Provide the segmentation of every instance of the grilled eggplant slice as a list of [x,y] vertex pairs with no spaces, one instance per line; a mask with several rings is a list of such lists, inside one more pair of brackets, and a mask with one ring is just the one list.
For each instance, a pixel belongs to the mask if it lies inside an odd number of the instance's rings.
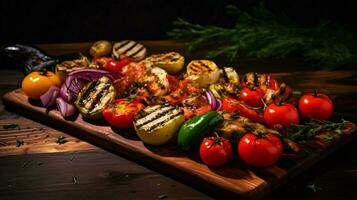
[[213,84],[219,80],[220,74],[219,70],[217,66],[214,62],[207,60],[193,60],[188,64],[187,69],[187,74],[188,78],[196,82],[201,86],[199,87],[207,87],[211,84]]
[[185,121],[183,112],[182,108],[177,106],[165,105],[157,105],[151,106],[146,108],[138,113],[134,120],[134,127],[137,134],[140,139],[145,143],[151,145],[160,145],[164,144],[168,142],[175,137],[176,133],[184,122]]
[[93,119],[97,119],[102,117],[102,110],[104,109],[105,105],[114,100],[115,96],[115,90],[108,77],[104,76],[99,79],[100,80],[90,82],[84,86],[79,94],[75,103],[76,107],[85,118]]
[[166,53],[160,54],[155,54],[148,57],[144,60],[141,62],[147,66],[154,67],[159,67],[165,70],[169,73],[171,74],[175,74],[182,70],[184,65],[184,57],[178,53],[176,52],[170,52]]
[[131,40],[123,40],[125,41],[118,42],[113,45],[113,57],[117,59],[123,59],[124,57],[128,57],[132,59],[133,61],[137,62],[143,60],[146,56],[147,51],[144,45],[141,44]]

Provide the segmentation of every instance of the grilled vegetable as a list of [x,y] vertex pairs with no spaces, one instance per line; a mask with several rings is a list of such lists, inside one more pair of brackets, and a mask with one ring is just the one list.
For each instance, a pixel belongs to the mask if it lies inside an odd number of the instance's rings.
[[134,117],[137,112],[145,107],[144,105],[137,101],[133,101],[126,99],[116,99],[110,103],[106,106],[102,113],[104,117],[109,123],[112,126],[118,128],[129,128],[133,127],[133,121]]
[[203,138],[207,136],[208,134],[213,132],[216,127],[223,122],[223,117],[219,113],[215,111],[211,111],[206,113],[202,115],[195,116],[195,117],[185,122],[181,128],[180,129],[178,135],[178,144],[181,148],[185,150],[189,150],[193,148],[198,147]]
[[279,84],[278,84],[277,80],[273,79],[270,75],[264,74],[260,74],[252,72],[248,72],[250,73],[246,73],[243,78],[242,83],[241,83],[243,87],[252,87],[256,86],[261,88],[265,91],[269,89],[276,90],[279,88]]
[[128,57],[132,60],[137,62],[144,59],[146,56],[147,51],[145,47],[141,44],[131,40],[125,40],[114,44],[112,52],[114,57],[119,60],[123,59],[124,57]]
[[81,54],[81,58],[79,59],[65,61],[61,63],[56,65],[55,72],[56,70],[56,75],[60,78],[63,83],[70,72],[75,71],[80,69],[84,69],[89,67],[90,63],[87,57],[82,55]]
[[105,40],[102,40],[94,42],[90,49],[90,54],[93,58],[104,57],[102,56],[107,56],[111,53],[112,47],[111,43]]
[[169,90],[169,83],[167,77],[167,72],[161,68],[155,67],[153,68],[152,68],[150,72],[144,79],[145,86],[144,87],[149,91],[152,96],[161,96],[166,94]]
[[211,91],[214,96],[215,97],[221,99],[225,96],[224,93],[224,88],[223,84],[212,84],[209,86],[209,90]]
[[235,84],[239,84],[239,77],[236,71],[231,67],[224,67],[223,69],[224,73],[227,78],[229,83]]
[[92,119],[96,119],[102,117],[102,111],[107,104],[112,101],[115,97],[115,90],[108,77],[104,76],[96,81],[92,81],[85,85],[79,94],[75,103],[76,106],[80,112],[84,117]]
[[193,60],[188,64],[187,69],[187,74],[188,78],[196,82],[201,86],[199,87],[208,87],[208,85],[212,84],[218,81],[220,74],[219,70],[217,66],[214,62],[207,60]]
[[184,122],[184,118],[183,111],[180,107],[167,105],[157,105],[148,107],[141,111],[140,110],[134,120],[134,127],[138,136],[140,137],[143,142],[152,145],[160,145],[169,142],[173,138],[180,127]]
[[174,52],[168,52],[170,53],[156,54],[152,55],[141,62],[148,66],[152,66],[159,67],[166,70],[168,73],[173,74],[177,73],[177,72],[181,71],[184,65],[184,57],[179,54],[180,53]]

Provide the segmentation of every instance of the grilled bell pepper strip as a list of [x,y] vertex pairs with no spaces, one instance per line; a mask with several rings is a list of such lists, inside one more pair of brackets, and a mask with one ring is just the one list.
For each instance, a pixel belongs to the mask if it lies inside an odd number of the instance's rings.
[[211,111],[204,114],[196,116],[193,118],[185,122],[180,129],[178,135],[178,145],[184,150],[189,150],[193,148],[198,147],[202,139],[208,135],[210,133],[220,124],[224,121],[223,117],[218,112],[214,111]]

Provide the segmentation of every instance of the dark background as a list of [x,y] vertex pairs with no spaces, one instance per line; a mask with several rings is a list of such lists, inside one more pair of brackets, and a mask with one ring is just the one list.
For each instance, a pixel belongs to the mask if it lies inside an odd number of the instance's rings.
[[[204,24],[211,24],[223,26],[231,26],[236,20],[225,14],[225,5],[230,4],[238,5],[241,9],[250,11],[252,7],[259,5],[259,0],[227,1],[218,0],[198,1],[191,0],[171,1],[157,0],[135,1],[131,0],[113,1],[106,0],[100,1],[35,1],[1,0],[0,16],[1,14],[0,44],[19,43],[56,43],[92,41],[102,39],[117,41],[124,39],[144,40],[167,39],[166,32],[172,28],[172,21],[179,17],[186,19],[192,22]],[[296,0],[292,1],[282,0],[269,0],[264,4],[276,14],[285,14],[304,26],[313,26],[322,20],[329,20],[346,26],[347,29],[356,30],[356,21],[353,13],[355,9],[353,0]]]

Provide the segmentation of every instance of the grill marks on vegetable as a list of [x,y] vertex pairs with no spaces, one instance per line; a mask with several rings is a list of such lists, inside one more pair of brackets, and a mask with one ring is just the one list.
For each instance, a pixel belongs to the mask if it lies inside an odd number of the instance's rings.
[[103,106],[108,101],[110,101],[110,99],[114,98],[114,94],[110,94],[112,89],[113,90],[114,90],[112,84],[111,86],[110,81],[108,77],[103,77],[99,79],[100,80],[90,82],[87,86],[84,87],[82,91],[81,90],[82,95],[79,96],[76,103],[77,107],[83,108],[81,112],[85,112],[82,114],[89,114],[101,106]]
[[181,108],[173,106],[165,105],[159,105],[151,107],[144,109],[144,114],[143,114],[136,118],[134,123],[135,123],[136,128],[144,129],[145,131],[150,132],[160,127],[182,115],[183,115],[183,111]]
[[114,44],[113,49],[113,53],[116,58],[119,59],[123,57],[128,57],[132,58],[136,61],[138,61],[142,59],[146,56],[146,48],[141,44],[131,40],[125,40]]
[[190,68],[190,69],[194,74],[209,73],[214,71],[214,68],[207,63],[204,62],[200,60],[199,61],[193,62],[191,63]]

